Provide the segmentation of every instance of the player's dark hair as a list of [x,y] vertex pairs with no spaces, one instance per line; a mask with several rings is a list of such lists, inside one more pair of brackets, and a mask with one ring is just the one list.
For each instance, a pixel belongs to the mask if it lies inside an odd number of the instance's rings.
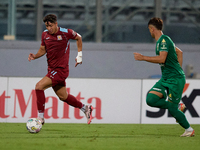
[[46,15],[43,19],[44,24],[45,22],[56,23],[57,21],[57,16],[53,14],[50,14]]
[[163,20],[159,18],[153,17],[155,18],[151,18],[148,23],[148,26],[151,25],[155,26],[158,30],[162,30],[163,28]]

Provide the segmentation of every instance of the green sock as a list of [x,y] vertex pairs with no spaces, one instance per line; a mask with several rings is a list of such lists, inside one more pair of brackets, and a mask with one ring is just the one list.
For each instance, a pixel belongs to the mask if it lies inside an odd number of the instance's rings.
[[178,104],[170,103],[169,104],[169,109],[168,107],[169,112],[177,121],[183,128],[187,129],[191,126],[190,125],[187,120],[184,113],[178,109]]
[[164,109],[168,109],[168,104],[169,102],[164,99],[166,98],[161,98],[155,94],[151,93],[148,93],[147,95],[146,102],[149,106],[154,107],[163,108]]

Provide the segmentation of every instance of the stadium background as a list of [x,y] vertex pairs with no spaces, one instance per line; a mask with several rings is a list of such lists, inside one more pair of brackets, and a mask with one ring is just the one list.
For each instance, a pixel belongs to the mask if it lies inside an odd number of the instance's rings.
[[[151,81],[145,82],[147,78],[155,82],[161,76],[159,65],[135,61],[133,57],[133,52],[139,52],[145,55],[155,55],[155,42],[150,35],[147,27],[147,23],[149,19],[155,16],[160,17],[164,20],[164,34],[169,35],[175,43],[183,52],[183,68],[187,76],[188,81],[191,86],[187,92],[186,96],[190,97],[194,91],[200,89],[198,86],[200,75],[200,58],[199,60],[200,48],[199,42],[200,38],[200,22],[199,18],[200,14],[200,0],[96,0],[4,0],[0,0],[0,77],[1,85],[5,85],[0,88],[1,115],[0,122],[17,122],[14,116],[15,111],[18,119],[23,121],[30,117],[30,109],[25,110],[31,106],[27,106],[30,99],[30,94],[35,85],[32,81],[36,81],[46,74],[47,66],[45,56],[36,61],[28,62],[27,58],[30,52],[36,53],[40,45],[41,34],[45,27],[42,21],[43,16],[50,13],[55,13],[58,17],[58,25],[67,28],[71,28],[81,34],[83,39],[83,64],[75,68],[75,64],[74,60],[77,54],[76,44],[71,40],[70,72],[69,79],[69,83],[77,79],[73,84],[69,84],[71,89],[75,89],[73,93],[85,92],[88,97],[94,96],[99,97],[102,101],[102,109],[104,117],[113,114],[104,107],[110,105],[118,100],[114,109],[125,104],[116,94],[120,94],[119,88],[115,88],[125,84],[126,89],[122,91],[124,95],[129,95],[126,100],[133,104],[137,100],[137,123],[141,123],[142,116],[147,118],[147,122],[155,122],[154,118],[149,118],[143,114],[148,108],[144,102],[146,89],[142,89],[144,85],[149,85]],[[193,100],[195,107],[197,114],[200,114],[198,107],[200,102],[197,93]],[[194,123],[200,123],[199,116],[192,116],[191,111],[187,111],[187,114]],[[17,99],[16,88],[24,92],[25,99]],[[136,113],[129,110],[125,119],[129,120]],[[163,120],[176,123],[165,114],[164,118],[160,118],[160,123]],[[79,80],[81,80],[80,84],[88,85],[82,88],[75,88]],[[1,117],[4,113],[10,115],[7,119]],[[114,88],[114,93],[108,92],[110,87]],[[49,91],[48,97],[54,95],[53,91]],[[100,86],[98,92],[95,89],[96,84]],[[75,119],[70,122],[80,122]],[[47,107],[53,106],[48,102]],[[104,87],[102,83],[104,83],[108,86]],[[85,87],[91,89],[85,91]],[[52,118],[50,122],[56,122]],[[91,83],[92,78],[96,81]],[[83,80],[87,78],[88,83]],[[116,95],[113,98],[110,94]],[[105,97],[101,97],[101,92]],[[22,105],[24,100],[26,105]],[[122,123],[127,123],[123,119]],[[104,78],[104,82],[100,83]],[[137,79],[136,83],[133,79]],[[113,87],[116,83],[117,87]],[[126,105],[130,107],[128,102]],[[26,113],[24,117],[22,113]],[[138,95],[135,98],[134,94]],[[74,110],[71,110],[72,115]],[[130,83],[125,82],[130,81]]]
[[[199,54],[200,30],[200,0],[97,0],[43,0],[0,0],[0,48],[1,52],[0,59],[0,65],[1,71],[0,76],[31,76],[42,77],[46,72],[46,60],[43,58],[33,63],[27,63],[25,58],[31,52],[37,52],[40,45],[41,34],[45,27],[42,21],[43,16],[50,13],[55,13],[58,17],[58,22],[59,26],[73,29],[82,35],[83,40],[84,62],[82,66],[78,68],[70,67],[70,77],[99,78],[156,78],[160,76],[160,69],[157,65],[144,62],[138,62],[134,61],[132,52],[140,52],[146,55],[154,55],[155,41],[150,35],[147,27],[147,23],[149,19],[155,16],[160,17],[164,20],[164,34],[169,35],[178,47],[183,50],[184,54],[183,68],[188,78],[199,78],[200,68],[200,61],[198,58]],[[76,45],[71,40],[71,55],[70,64],[74,64],[74,58],[76,54]],[[10,53],[16,56],[15,63],[12,62]],[[14,40],[3,40],[5,39],[16,39]],[[37,68],[38,64],[40,64],[40,68]],[[82,71],[81,75],[77,72]],[[27,72],[28,68],[32,69]],[[8,67],[4,67],[5,63]],[[96,61],[96,63],[90,63]]]

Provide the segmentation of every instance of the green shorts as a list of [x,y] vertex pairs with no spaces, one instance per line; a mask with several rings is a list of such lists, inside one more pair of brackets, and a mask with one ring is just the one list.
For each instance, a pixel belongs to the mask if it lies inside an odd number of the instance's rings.
[[177,104],[179,103],[182,97],[182,93],[184,88],[185,82],[185,78],[183,77],[181,78],[175,78],[165,79],[161,78],[150,90],[151,91],[156,91],[162,93],[165,99],[168,97],[168,101],[169,100],[174,103]]

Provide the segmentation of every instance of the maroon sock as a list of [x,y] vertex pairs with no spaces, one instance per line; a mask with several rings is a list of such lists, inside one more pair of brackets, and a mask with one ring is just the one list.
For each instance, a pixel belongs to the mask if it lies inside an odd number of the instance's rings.
[[79,101],[72,95],[68,94],[68,96],[66,100],[63,102],[65,102],[69,105],[73,106],[73,107],[81,109],[83,106],[83,104]]
[[38,112],[40,113],[44,113],[45,103],[45,97],[44,90],[34,90],[36,91],[37,103]]

